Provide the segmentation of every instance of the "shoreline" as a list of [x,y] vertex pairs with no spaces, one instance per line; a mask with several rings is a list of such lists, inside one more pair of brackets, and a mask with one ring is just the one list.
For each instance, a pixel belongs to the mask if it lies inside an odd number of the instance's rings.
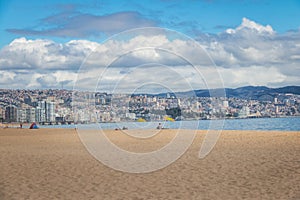
[[[251,119],[253,118],[246,119],[226,120],[222,121],[208,120],[186,121],[164,122],[131,122],[109,123],[100,123],[82,124],[78,124],[50,125],[43,125],[37,124],[39,128],[43,129],[47,128],[54,129],[58,128],[67,129],[73,129],[77,128],[81,130],[90,130],[95,129],[108,130],[121,129],[124,127],[130,130],[145,129],[145,130],[157,128],[158,123],[163,123],[163,128],[170,129],[191,129],[206,130],[210,129],[227,130],[258,130],[265,131],[263,130],[276,131],[300,131],[300,117],[290,117],[288,118],[259,118]],[[11,124],[5,123],[7,124],[0,124],[0,129],[5,128],[20,128],[20,124],[15,123]],[[30,124],[23,123],[23,128],[29,128]]]
[[138,131],[155,131],[159,130],[164,131],[176,131],[180,130],[181,131],[190,131],[203,132],[212,131],[231,132],[291,132],[300,133],[300,130],[265,130],[257,129],[259,130],[245,129],[182,129],[178,128],[178,129],[173,128],[153,129],[124,129],[126,130],[118,129],[79,129],[75,127],[70,128],[66,128],[54,127],[52,128],[40,126],[39,127],[38,129],[30,129],[26,127],[25,128],[15,127],[6,127],[4,128],[0,126],[0,130],[32,130],[30,131],[45,130],[43,131],[52,130],[62,131],[66,130],[73,131],[74,129],[75,133],[77,130],[86,131],[100,131],[100,130],[104,132],[118,132],[127,131],[131,132]]

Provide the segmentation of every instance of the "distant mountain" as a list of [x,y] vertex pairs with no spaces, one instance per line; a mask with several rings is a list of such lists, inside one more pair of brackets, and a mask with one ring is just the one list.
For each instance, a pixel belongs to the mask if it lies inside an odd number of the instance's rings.
[[244,99],[263,100],[270,100],[272,99],[279,94],[285,94],[289,93],[293,94],[300,95],[300,86],[289,86],[278,88],[270,88],[263,86],[244,86],[246,87],[241,87],[234,89],[229,88],[221,89],[214,89],[210,90],[206,89],[202,90],[195,90],[183,92],[169,93],[161,93],[154,96],[157,96],[166,97],[167,95],[168,94],[172,96],[181,97],[187,97],[198,96],[196,97],[224,96],[224,89],[225,91],[226,97],[232,97]]
[[252,86],[246,86],[248,87],[243,87],[235,89],[234,89],[230,92],[226,92],[226,96],[231,97],[236,97],[246,99],[265,100],[269,100],[269,98],[273,98],[272,99],[279,94],[285,94],[290,93],[298,95],[300,95],[300,86],[289,86],[278,88],[271,88],[259,86],[256,87]]

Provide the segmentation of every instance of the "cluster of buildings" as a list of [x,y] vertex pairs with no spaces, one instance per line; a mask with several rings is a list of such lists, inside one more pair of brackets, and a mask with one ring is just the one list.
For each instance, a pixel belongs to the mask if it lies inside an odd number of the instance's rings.
[[159,121],[167,119],[182,120],[231,118],[281,117],[294,116],[300,116],[300,96],[292,94],[276,94],[272,100],[262,100],[241,99],[233,97],[227,98],[199,97],[177,97],[173,94],[159,95],[137,95],[117,94],[97,93],[77,91],[61,90],[8,90],[2,89],[0,92],[0,121],[5,122],[18,122],[22,123],[37,122],[41,124],[87,123],[103,122],[134,121],[142,119],[146,121]]
[[42,124],[46,123],[49,124],[61,122],[65,123],[71,113],[70,104],[72,95],[69,91],[63,90],[0,90],[0,122],[18,122],[22,123],[37,122]]
[[4,113],[6,123],[7,122],[38,122],[42,123],[47,122],[52,123],[56,121],[55,109],[55,102],[51,101],[38,101],[36,107],[29,106],[25,104],[22,104],[21,107],[16,107],[18,106],[12,105],[6,106]]

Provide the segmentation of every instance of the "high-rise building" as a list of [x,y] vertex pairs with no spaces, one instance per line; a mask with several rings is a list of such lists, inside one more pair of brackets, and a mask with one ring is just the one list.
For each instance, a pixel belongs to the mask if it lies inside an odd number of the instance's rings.
[[37,122],[54,122],[55,120],[55,104],[54,102],[40,101],[39,101],[36,109],[36,113],[35,117]]
[[36,108],[36,121],[39,122],[46,122],[46,102],[44,101],[38,101],[38,106]]
[[244,118],[245,118],[250,115],[250,110],[248,106],[243,106],[241,110],[239,112],[239,117]]
[[226,99],[224,102],[223,100],[223,106],[224,108],[228,108],[229,107],[229,103]]
[[166,98],[169,98],[167,99],[171,98],[171,97],[170,93],[167,93]]
[[26,111],[26,122],[35,122],[36,120],[35,116],[37,115],[35,115],[36,109],[34,108],[27,108]]
[[28,123],[37,121],[36,120],[36,109],[31,107],[27,107],[29,108],[21,108],[17,109],[17,121],[20,122],[26,122]]
[[35,112],[35,118],[36,122],[45,122],[45,113],[43,109],[39,107],[36,107]]
[[24,109],[19,108],[18,110],[17,108],[17,121],[20,122],[26,122],[26,110]]
[[279,106],[277,104],[275,107],[275,114],[278,114],[279,112]]
[[5,112],[5,121],[8,122],[16,122],[17,120],[17,110],[16,106],[10,105],[12,106],[7,106]]
[[0,122],[3,122],[5,118],[5,110],[4,109],[0,107]]
[[55,105],[54,102],[47,102],[46,105],[46,121],[49,122],[54,122],[55,120],[55,107],[54,109]]

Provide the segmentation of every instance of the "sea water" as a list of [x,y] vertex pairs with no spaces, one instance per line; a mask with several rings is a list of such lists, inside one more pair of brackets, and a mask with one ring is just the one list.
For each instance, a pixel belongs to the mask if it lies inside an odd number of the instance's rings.
[[[293,131],[300,131],[300,117],[290,117],[286,118],[259,118],[237,119],[215,120],[201,120],[185,121],[165,122],[161,122],[164,128],[173,129],[193,129],[206,130],[210,129],[221,130],[270,130]],[[129,122],[107,123],[86,124],[68,125],[58,125],[40,126],[40,128],[69,128],[90,129],[121,129],[125,127],[129,129],[155,129],[158,125],[159,122],[155,121],[156,122]]]

